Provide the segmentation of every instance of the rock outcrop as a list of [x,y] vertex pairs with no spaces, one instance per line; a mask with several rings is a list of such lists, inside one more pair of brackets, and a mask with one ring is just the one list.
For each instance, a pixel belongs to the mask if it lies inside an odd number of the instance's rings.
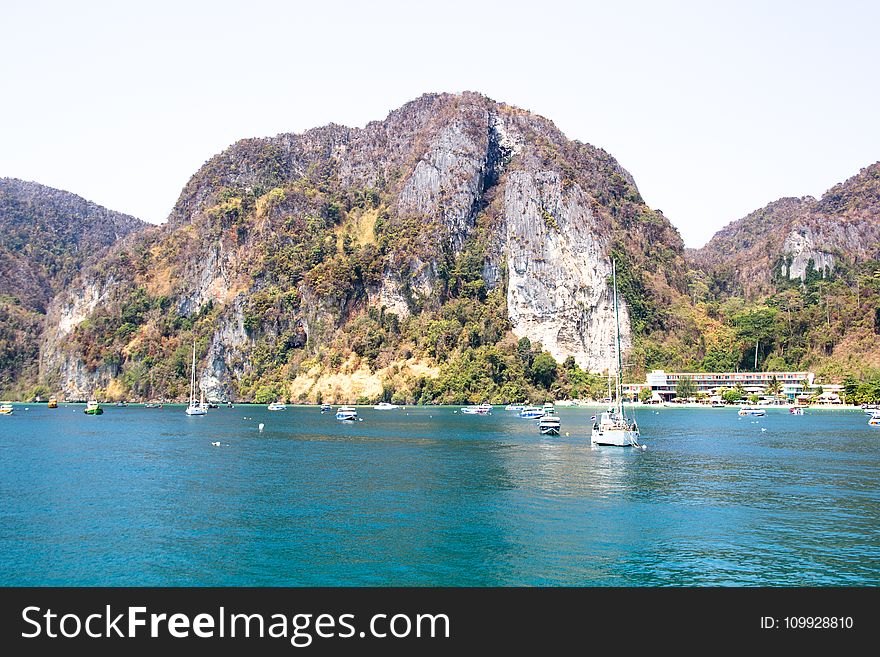
[[811,270],[820,277],[832,275],[836,266],[851,263],[880,258],[880,161],[861,170],[857,175],[831,188],[818,200],[811,197],[780,199],[730,224],[720,231],[702,248],[688,253],[692,264],[710,273],[728,286],[727,293],[753,299],[769,293],[773,288],[773,277],[805,280]]

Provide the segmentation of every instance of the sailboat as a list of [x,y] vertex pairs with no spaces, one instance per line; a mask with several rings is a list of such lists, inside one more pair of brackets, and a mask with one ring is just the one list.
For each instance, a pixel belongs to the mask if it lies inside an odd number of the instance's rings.
[[617,357],[616,388],[614,397],[611,401],[613,405],[597,419],[592,428],[591,437],[591,443],[597,445],[620,446],[631,446],[645,449],[639,442],[640,434],[636,421],[627,418],[622,404],[622,360],[620,336],[620,328],[616,274],[616,262],[612,260],[613,297],[616,328],[616,347]]
[[190,416],[205,415],[207,414],[207,407],[205,403],[203,389],[201,392],[201,397],[199,402],[196,402],[194,394],[195,388],[195,366],[196,362],[195,345],[194,341],[193,346],[191,381],[189,400],[185,413]]

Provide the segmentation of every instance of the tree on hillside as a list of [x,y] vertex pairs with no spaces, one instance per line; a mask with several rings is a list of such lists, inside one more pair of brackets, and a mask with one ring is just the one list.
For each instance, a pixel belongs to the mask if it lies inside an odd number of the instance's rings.
[[742,363],[755,367],[755,362],[760,360],[760,354],[765,353],[775,340],[775,336],[779,334],[778,319],[779,311],[774,308],[763,306],[738,313],[733,318],[733,322],[736,328],[737,337],[741,342],[741,347],[743,351]]
[[558,376],[556,360],[547,352],[542,352],[536,356],[532,364],[531,371],[531,377],[534,382],[547,388],[549,388]]

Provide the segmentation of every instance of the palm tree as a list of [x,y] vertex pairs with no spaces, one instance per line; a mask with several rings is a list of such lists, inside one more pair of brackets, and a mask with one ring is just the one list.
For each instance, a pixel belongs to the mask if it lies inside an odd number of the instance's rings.
[[807,378],[804,378],[801,382],[801,387],[804,395],[810,392],[811,387]]
[[775,375],[773,375],[768,383],[767,388],[767,392],[775,397],[779,396],[782,390],[782,386]]

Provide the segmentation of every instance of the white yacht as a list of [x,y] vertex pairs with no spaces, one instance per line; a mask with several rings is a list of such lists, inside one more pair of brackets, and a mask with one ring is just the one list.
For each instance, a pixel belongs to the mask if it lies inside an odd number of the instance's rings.
[[490,415],[493,407],[486,403],[484,403],[477,406],[463,407],[460,409],[463,414],[469,414],[486,415]]
[[359,420],[357,410],[354,406],[342,406],[338,408],[335,416],[337,420],[348,422],[353,422]]
[[375,410],[394,410],[400,408],[397,405],[386,402],[382,402],[372,408]]
[[286,410],[286,405],[281,402],[274,402],[267,405],[267,410],[272,411],[282,411]]
[[195,366],[196,362],[195,345],[195,340],[193,344],[190,393],[189,398],[189,402],[185,412],[189,416],[199,416],[207,414],[207,406],[204,399],[204,390],[201,391],[200,401],[196,403],[195,396]]
[[613,400],[613,405],[600,415],[593,425],[591,433],[591,444],[606,446],[631,446],[645,449],[639,442],[640,432],[634,419],[627,418],[622,401],[622,362],[617,284],[616,279],[616,263],[612,261],[613,298],[616,327],[616,345],[617,363],[615,396]]
[[561,421],[559,417],[554,415],[546,415],[538,421],[538,425],[541,435],[559,435],[560,431]]

